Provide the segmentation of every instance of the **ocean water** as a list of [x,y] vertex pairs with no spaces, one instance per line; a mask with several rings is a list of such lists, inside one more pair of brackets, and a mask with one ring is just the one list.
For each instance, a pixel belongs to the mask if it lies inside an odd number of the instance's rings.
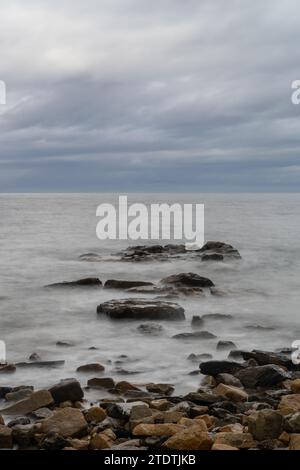
[[[116,241],[99,241],[96,236],[96,207],[103,202],[117,203],[117,194],[17,194],[0,194],[0,339],[6,342],[8,362],[25,361],[32,352],[37,352],[43,360],[65,360],[65,366],[52,369],[18,369],[14,374],[0,374],[0,385],[34,385],[38,388],[46,387],[65,377],[77,377],[84,387],[90,375],[76,374],[76,367],[91,362],[100,362],[107,368],[103,375],[140,384],[150,382],[166,382],[175,384],[178,393],[194,390],[200,385],[200,375],[189,375],[199,367],[186,359],[190,353],[211,353],[214,358],[225,358],[229,352],[216,350],[217,340],[232,340],[239,348],[272,350],[283,347],[290,347],[294,340],[300,339],[300,321],[299,316],[300,294],[299,284],[300,274],[300,194],[129,194],[129,202],[143,202],[147,204],[158,202],[205,203],[205,239],[232,243],[242,254],[242,261],[206,263],[200,261],[174,260],[170,262],[156,262],[136,263],[112,261],[110,255],[131,244],[144,244],[144,242]],[[186,322],[161,322],[164,328],[160,336],[144,336],[137,331],[138,322],[127,321],[119,322],[96,316],[96,306],[105,300],[130,296],[125,292],[100,289],[44,289],[45,285],[56,282],[74,280],[89,276],[98,277],[103,281],[113,279],[147,280],[157,282],[164,276],[181,272],[194,272],[212,279],[217,287],[227,292],[224,297],[207,295],[202,298],[184,298],[177,301],[185,308]],[[193,315],[202,315],[209,313],[232,314],[233,320],[207,321],[204,328],[218,336],[216,340],[178,340],[171,338],[174,334],[191,330],[190,320]],[[99,262],[84,262],[79,259],[80,254],[94,252],[107,256]],[[75,346],[64,348],[56,346],[56,341],[69,341]],[[269,330],[248,330],[249,324],[274,328]],[[133,374],[124,376],[117,370],[118,366]]]

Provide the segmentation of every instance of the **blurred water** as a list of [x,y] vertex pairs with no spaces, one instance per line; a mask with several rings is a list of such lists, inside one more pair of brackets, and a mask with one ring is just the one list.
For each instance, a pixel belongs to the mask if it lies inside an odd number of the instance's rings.
[[[96,207],[103,202],[117,203],[118,194],[32,195],[1,195],[0,199],[0,339],[6,341],[8,361],[24,361],[35,350],[44,360],[65,359],[65,367],[54,369],[20,369],[12,375],[0,376],[0,385],[33,384],[39,387],[47,386],[61,378],[76,377],[76,366],[97,361],[107,366],[104,375],[124,380],[115,370],[119,355],[128,355],[122,368],[140,373],[124,378],[137,383],[153,381],[175,383],[179,392],[193,390],[199,383],[200,377],[187,374],[198,366],[185,359],[191,353],[211,352],[216,358],[226,357],[227,353],[215,351],[218,339],[233,340],[239,348],[255,348],[272,349],[290,346],[295,339],[300,339],[299,307],[300,301],[299,277],[300,221],[300,194],[129,194],[129,202],[153,203],[158,202],[205,203],[206,240],[218,240],[233,244],[244,258],[239,262],[207,264],[200,261],[181,261],[146,263],[125,263],[109,261],[95,263],[79,261],[79,256],[84,253],[95,252],[108,255],[137,242],[99,241],[96,237]],[[187,322],[162,322],[164,330],[161,336],[147,337],[137,333],[137,322],[116,322],[97,317],[96,306],[103,301],[128,295],[121,292],[98,289],[49,290],[42,287],[47,284],[65,280],[74,280],[88,276],[98,276],[103,282],[108,278],[157,281],[166,275],[191,271],[211,278],[217,286],[229,292],[226,297],[207,296],[203,298],[185,299],[179,301],[186,310]],[[175,333],[191,330],[190,319],[193,314],[202,315],[206,313],[231,313],[235,319],[228,321],[207,321],[205,328],[218,336],[217,340],[180,341],[170,338]],[[253,324],[276,327],[271,331],[250,331],[244,327]],[[55,345],[58,340],[74,341],[75,347],[60,348]],[[85,386],[88,376],[80,375],[79,379]],[[93,345],[98,350],[88,350]]]

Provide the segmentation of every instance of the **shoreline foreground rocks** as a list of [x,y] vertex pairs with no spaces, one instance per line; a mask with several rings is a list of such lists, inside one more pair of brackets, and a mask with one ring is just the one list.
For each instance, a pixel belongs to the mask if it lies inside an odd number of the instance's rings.
[[[0,449],[64,450],[148,450],[152,451],[217,450],[300,450],[300,367],[296,368],[294,364],[277,365],[282,353],[255,350],[250,352],[243,351],[243,355],[250,358],[242,362],[209,360],[201,362],[199,367],[204,376],[200,387],[183,396],[176,395],[176,389],[171,383],[151,383],[140,385],[124,381],[118,382],[111,377],[95,377],[88,380],[87,387],[83,387],[77,379],[62,380],[48,389],[34,391],[32,387],[20,387],[15,391],[10,387],[0,387],[2,400],[8,402],[12,394],[26,388],[26,396],[15,395],[18,401],[0,410]],[[106,398],[100,397],[90,402],[84,392],[90,388],[106,392]],[[259,364],[252,356],[257,357],[263,365]]]

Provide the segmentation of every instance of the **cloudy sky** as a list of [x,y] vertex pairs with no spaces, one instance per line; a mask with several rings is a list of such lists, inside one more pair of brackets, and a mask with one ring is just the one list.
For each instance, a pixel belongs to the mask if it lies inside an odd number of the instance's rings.
[[300,47],[299,2],[294,0],[40,0],[0,0],[0,78],[7,84],[7,105],[0,105],[0,192],[67,191],[298,191],[300,178],[300,107],[291,103],[291,82],[300,78],[299,55]]

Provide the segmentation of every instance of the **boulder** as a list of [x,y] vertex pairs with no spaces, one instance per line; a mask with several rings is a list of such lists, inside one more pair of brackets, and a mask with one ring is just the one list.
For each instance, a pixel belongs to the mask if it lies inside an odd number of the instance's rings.
[[4,425],[0,424],[0,449],[10,449],[13,447],[12,430],[8,427]]
[[282,415],[288,415],[294,413],[300,412],[300,394],[291,394],[293,395],[288,395],[282,396],[280,402],[278,406],[278,409]]
[[264,410],[258,411],[251,414],[248,419],[248,429],[251,434],[255,440],[262,441],[268,439],[274,439],[278,438],[281,434],[283,429],[283,417],[279,412],[268,409]]
[[17,391],[13,391],[5,395],[5,399],[8,401],[18,401],[30,396],[33,392],[33,387],[23,388]]
[[14,442],[18,444],[20,448],[27,448],[31,445],[34,444],[34,440],[35,434],[39,433],[38,425],[32,424],[28,424],[24,425],[20,424],[15,426],[12,429],[12,434]]
[[129,382],[125,381],[121,381],[115,384],[115,390],[120,393],[125,393],[130,391],[141,392],[141,390],[137,387]]
[[160,281],[162,284],[173,285],[177,287],[183,287],[185,286],[190,287],[210,287],[214,286],[214,284],[210,279],[203,277],[199,276],[198,274],[192,273],[179,273],[181,274],[177,274],[169,276],[165,278],[164,278]]
[[222,340],[218,342],[217,345],[216,349],[219,350],[231,350],[237,347],[236,346],[232,341],[226,341]]
[[105,411],[103,408],[96,406],[89,408],[85,413],[84,415],[87,422],[89,423],[93,422],[94,423],[99,423],[103,421],[106,417],[107,416]]
[[139,287],[149,286],[153,286],[153,282],[140,281],[120,280],[107,280],[104,285],[105,288],[120,289],[127,289]]
[[137,331],[140,333],[149,335],[153,335],[155,336],[161,334],[163,331],[163,326],[159,324],[151,323],[144,323],[146,324],[142,324],[137,327]]
[[291,357],[279,352],[269,352],[258,350],[254,350],[250,352],[246,351],[239,351],[244,360],[254,359],[258,365],[267,365],[271,364],[281,366],[291,370],[298,367],[292,362]]
[[221,383],[212,391],[217,395],[222,396],[234,402],[240,402],[247,401],[248,397],[248,395],[245,391],[240,388],[234,386],[226,385]]
[[60,287],[65,288],[72,287],[70,288],[79,287],[99,287],[103,284],[102,283],[99,278],[85,278],[80,280],[72,281],[66,281],[52,284],[45,286],[51,288],[55,288]]
[[202,327],[204,323],[204,322],[203,318],[197,315],[194,315],[192,318],[191,323],[192,327],[197,328]]
[[256,444],[251,434],[249,433],[243,433],[221,432],[216,434],[216,438],[215,439],[214,444],[218,444],[227,445],[240,449],[247,449],[256,448]]
[[290,437],[289,450],[294,450],[292,451],[299,450],[300,450],[300,434],[292,434]]
[[95,388],[112,389],[115,387],[115,383],[113,379],[109,377],[105,377],[101,378],[96,377],[89,380],[88,381],[88,386],[92,388]]
[[223,260],[227,258],[240,259],[241,257],[239,251],[229,244],[221,242],[213,241],[209,241],[199,250],[196,251],[201,254],[202,261],[219,261]]
[[241,382],[245,387],[254,389],[257,387],[272,387],[291,377],[288,373],[280,367],[275,365],[266,365],[264,366],[248,367],[239,371],[235,375]]
[[49,390],[53,398],[55,403],[62,403],[66,401],[70,401],[73,402],[81,400],[83,398],[84,394],[79,382],[75,379],[71,378],[72,379],[66,379],[62,380],[58,383],[52,386]]
[[77,372],[88,373],[94,373],[101,372],[105,370],[105,367],[99,363],[93,363],[89,364],[83,365],[76,369]]
[[296,412],[298,413],[293,414],[288,420],[285,425],[287,430],[292,433],[300,433],[300,412]]
[[181,451],[196,450],[210,450],[213,444],[213,440],[207,432],[203,432],[199,426],[195,425],[182,430],[171,437],[162,445],[168,449]]
[[174,390],[174,386],[173,386],[169,384],[159,384],[151,383],[146,385],[146,389],[150,392],[153,393],[157,393],[161,395],[170,395],[172,394]]
[[235,375],[237,372],[245,368],[245,365],[232,361],[208,361],[206,362],[202,362],[199,367],[200,368],[200,372],[205,375],[210,375],[214,377],[219,374],[224,373]]
[[46,390],[41,390],[32,393],[29,397],[22,400],[6,408],[1,410],[1,413],[7,415],[25,415],[34,411],[40,408],[49,406],[53,404],[53,398],[50,392]]
[[15,364],[3,363],[5,364],[0,364],[0,373],[12,373],[16,371],[16,366]]
[[226,385],[242,388],[242,385],[239,379],[230,374],[224,373],[217,375],[215,378],[217,384],[222,383]]
[[145,437],[149,436],[164,437],[168,438],[169,437],[184,429],[185,428],[181,425],[170,423],[166,423],[162,424],[138,424],[133,430],[133,436],[138,437]]
[[45,434],[51,432],[55,432],[64,438],[73,437],[79,437],[85,434],[87,430],[87,422],[84,417],[83,413],[79,410],[74,408],[65,408],[61,409],[57,409],[52,416],[46,419],[41,422],[41,432]]
[[194,340],[201,339],[205,340],[208,339],[213,339],[217,337],[214,334],[207,331],[196,331],[194,332],[186,332],[177,334],[173,336],[172,337],[172,338],[177,339],[196,339]]
[[97,313],[106,315],[112,319],[121,320],[125,319],[140,320],[185,320],[184,309],[180,306],[178,304],[164,301],[127,298],[129,299],[121,299],[113,300],[100,304],[97,308]]

